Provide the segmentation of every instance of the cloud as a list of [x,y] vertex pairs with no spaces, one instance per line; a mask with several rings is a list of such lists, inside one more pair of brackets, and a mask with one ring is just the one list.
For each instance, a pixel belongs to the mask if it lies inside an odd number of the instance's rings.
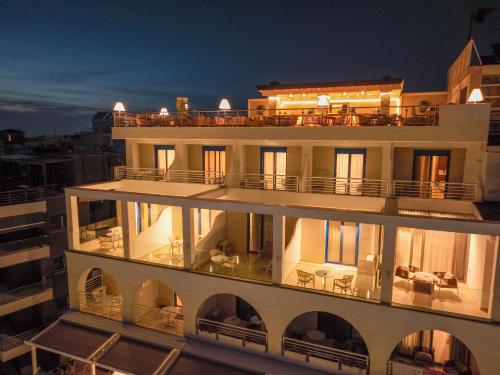
[[96,112],[98,109],[94,107],[61,103],[33,98],[27,99],[21,99],[5,97],[0,96],[0,111],[6,112],[27,113],[41,113],[53,115],[71,116],[90,115]]

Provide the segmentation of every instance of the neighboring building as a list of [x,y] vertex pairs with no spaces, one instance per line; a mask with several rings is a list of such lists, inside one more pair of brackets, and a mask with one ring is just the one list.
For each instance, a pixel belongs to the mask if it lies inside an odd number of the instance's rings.
[[[33,367],[49,371],[68,361],[75,368],[123,373],[164,373],[166,368],[177,369],[192,362],[191,373],[210,373],[209,366],[236,364],[241,368],[235,373],[312,374],[315,370],[376,375],[425,374],[448,374],[497,375],[500,340],[500,275],[498,202],[490,202],[500,188],[497,171],[489,169],[487,148],[492,104],[446,104],[445,92],[404,94],[402,79],[385,77],[379,80],[257,86],[264,98],[249,100],[248,112],[228,109],[226,105],[214,112],[189,112],[161,116],[157,113],[119,113],[111,134],[126,143],[126,167],[117,168],[116,181],[66,188],[66,200],[69,249],[66,254],[70,306],[73,311],[62,316],[58,322],[28,342],[32,349]],[[132,345],[141,356],[133,361],[119,353]],[[64,348],[53,337],[67,337]]]
[[18,129],[4,129],[0,131],[0,141],[3,145],[4,152],[11,152],[23,148],[25,141],[25,132]]

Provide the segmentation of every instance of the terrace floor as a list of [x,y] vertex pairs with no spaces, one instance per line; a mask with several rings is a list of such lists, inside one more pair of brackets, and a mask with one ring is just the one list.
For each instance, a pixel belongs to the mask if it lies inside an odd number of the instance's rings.
[[145,255],[137,259],[145,262],[159,264],[174,267],[178,267],[182,268],[184,265],[184,261],[182,251],[172,252],[169,245],[156,249]]
[[106,249],[101,247],[98,239],[94,239],[86,242],[80,243],[80,251],[93,252],[93,253],[123,258],[124,254],[122,246],[116,246],[112,248],[106,248]]

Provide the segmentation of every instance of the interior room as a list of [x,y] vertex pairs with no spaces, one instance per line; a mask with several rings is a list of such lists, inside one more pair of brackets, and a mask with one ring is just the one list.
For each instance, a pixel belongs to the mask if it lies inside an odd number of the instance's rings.
[[377,280],[382,240],[382,231],[379,225],[304,218],[290,218],[286,225],[286,245],[283,263],[283,284],[351,296],[373,299],[378,299],[380,290]]
[[193,269],[201,271],[236,277],[253,279],[270,282],[272,278],[272,239],[273,235],[272,226],[273,220],[272,215],[266,215],[253,213],[222,211],[203,209],[193,209],[195,246],[192,252]]
[[160,264],[175,267],[183,267],[183,243],[182,220],[182,207],[161,205],[142,202],[128,202],[129,231],[130,237],[130,255],[131,259]]
[[475,358],[465,344],[447,332],[436,330],[425,330],[415,332],[407,336],[401,341],[393,352],[389,362],[389,366],[393,375],[404,375],[419,370],[424,369],[429,371],[433,370],[441,374],[479,375],[479,370]]
[[160,330],[172,334],[182,336],[184,332],[183,312],[181,300],[171,288],[165,284],[156,280],[149,279],[144,281],[137,291],[135,296],[133,309],[134,323],[145,327]]
[[466,233],[450,232],[401,227],[397,230],[397,236],[395,260],[395,274],[393,290],[393,302],[401,304],[487,318],[489,313],[493,275],[493,266],[498,238],[494,236]]
[[75,248],[84,251],[88,251],[110,256],[123,257],[123,237],[120,207],[120,202],[112,200],[92,200],[78,197],[77,212],[78,210],[79,236],[79,243]]

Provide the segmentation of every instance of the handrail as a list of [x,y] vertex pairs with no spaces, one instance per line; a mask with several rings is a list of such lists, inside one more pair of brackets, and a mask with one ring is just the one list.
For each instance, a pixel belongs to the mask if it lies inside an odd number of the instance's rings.
[[34,283],[3,291],[0,294],[0,304],[12,302],[42,292],[51,288],[52,287],[44,282],[40,281]]
[[196,332],[201,331],[205,331],[216,334],[216,338],[218,339],[218,335],[222,335],[235,338],[242,340],[242,344],[244,347],[248,341],[257,344],[264,345],[267,353],[268,347],[268,336],[267,332],[223,323],[205,318],[197,318]]
[[8,255],[17,252],[26,251],[32,249],[40,248],[41,247],[48,246],[48,235],[41,235],[35,237],[18,240],[8,242],[0,244],[0,256],[4,255]]
[[5,352],[24,344],[24,341],[32,337],[39,332],[40,332],[41,328],[36,328],[11,336],[4,334],[0,334],[0,352]]
[[278,190],[294,192],[298,192],[298,176],[284,175],[261,174],[249,173],[226,173],[225,186],[232,188],[254,189],[261,190]]
[[42,200],[48,196],[53,195],[57,192],[62,194],[63,190],[62,189],[67,185],[63,184],[53,184],[44,186],[28,188],[24,189],[14,189],[12,190],[0,191],[0,206],[16,204],[31,202]]
[[121,166],[114,166],[114,180],[130,179],[139,180],[162,181],[166,180],[165,179],[165,170],[156,168],[133,168]]
[[389,190],[389,181],[385,179],[346,178],[330,177],[309,177],[304,180],[303,192],[312,193],[334,194],[347,195],[357,195],[377,197],[387,197]]
[[167,170],[165,180],[169,182],[194,183],[203,184],[220,185],[224,184],[224,173],[220,172],[212,172],[200,170]]
[[451,182],[439,181],[422,181],[400,180],[394,180],[392,186],[392,194],[396,197],[411,197],[429,199],[452,199],[470,201],[474,201],[478,199],[478,184],[472,183]]
[[269,127],[284,126],[288,127],[318,125],[322,126],[438,126],[439,106],[418,106],[359,106],[320,108],[316,107],[302,108],[294,108],[235,110],[196,110],[171,113],[167,116],[162,116],[155,112],[138,112],[114,113],[114,127],[167,127],[174,126],[189,127],[194,126],[219,127],[264,126]]
[[390,360],[389,359],[388,364],[387,375],[396,375],[402,373],[410,375],[445,375],[446,373],[442,371],[420,367],[412,364]]
[[118,296],[110,295],[102,293],[89,293],[82,291],[78,291],[78,307],[79,311],[120,321],[122,320],[122,299]]
[[[149,306],[135,303],[133,306],[133,320],[134,324],[148,328],[156,329],[162,331],[175,334],[181,336],[183,335],[184,325],[183,319],[178,319],[178,316],[182,317],[183,316],[182,312],[179,314],[172,312],[166,312],[159,308],[154,306]],[[157,317],[163,317],[163,320]]]
[[286,351],[291,351],[297,353],[306,355],[306,361],[309,357],[313,357],[325,359],[341,363],[352,367],[356,367],[362,369],[369,369],[369,356],[335,348],[295,339],[287,337],[283,337],[282,342],[282,355]]

